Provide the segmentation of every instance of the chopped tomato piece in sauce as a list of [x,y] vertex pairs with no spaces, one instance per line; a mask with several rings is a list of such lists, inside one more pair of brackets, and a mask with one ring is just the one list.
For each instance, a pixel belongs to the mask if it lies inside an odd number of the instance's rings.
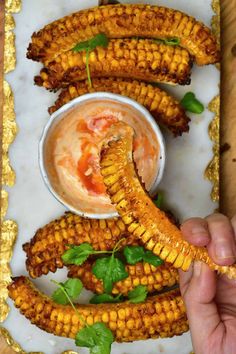
[[81,146],[82,155],[78,161],[77,165],[77,169],[78,175],[82,183],[87,190],[91,193],[100,194],[105,194],[106,190],[100,171],[99,165],[98,156],[92,153],[92,149],[96,148],[96,145],[86,140]]

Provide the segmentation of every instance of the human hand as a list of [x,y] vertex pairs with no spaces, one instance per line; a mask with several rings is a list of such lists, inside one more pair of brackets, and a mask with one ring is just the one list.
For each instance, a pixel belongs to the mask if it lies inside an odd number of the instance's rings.
[[[201,262],[194,262],[193,266],[187,272],[179,271],[180,279],[180,288],[186,307],[195,354],[236,354],[236,280],[230,280],[224,276],[218,276],[205,264]],[[212,214],[205,219],[197,218],[192,218],[183,223],[181,230],[185,239],[190,243],[197,246],[206,246],[210,256],[214,262],[220,265],[232,265],[236,259],[236,214],[231,221],[222,214]]]

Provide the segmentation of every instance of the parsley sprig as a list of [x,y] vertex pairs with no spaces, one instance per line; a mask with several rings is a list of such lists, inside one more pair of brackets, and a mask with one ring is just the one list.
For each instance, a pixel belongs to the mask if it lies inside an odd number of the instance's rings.
[[90,71],[89,62],[90,52],[100,46],[101,47],[107,47],[109,42],[109,41],[108,37],[104,34],[102,33],[100,33],[98,34],[89,40],[78,43],[73,49],[74,52],[77,52],[86,51],[86,68],[89,86],[90,87],[92,87],[91,75]]
[[[76,338],[75,342],[77,346],[86,347],[90,349],[90,354],[110,354],[111,350],[111,344],[115,341],[112,332],[108,329],[104,323],[98,322],[92,325],[88,325],[75,306],[74,307],[73,301],[77,296],[80,288],[78,279],[68,279],[65,283],[61,283],[51,280],[55,284],[59,287],[53,294],[52,297],[54,301],[60,304],[70,304],[81,321],[85,326],[76,334]],[[76,281],[78,282],[69,282],[72,280]]]

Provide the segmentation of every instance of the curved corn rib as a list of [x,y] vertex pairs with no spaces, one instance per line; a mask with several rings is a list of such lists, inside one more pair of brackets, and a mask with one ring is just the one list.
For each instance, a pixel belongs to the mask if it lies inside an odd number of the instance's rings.
[[[79,313],[89,325],[99,322],[103,322],[114,334],[116,341],[125,342],[142,339],[161,337],[171,337],[174,335],[179,335],[188,330],[188,326],[183,301],[178,290],[151,297],[143,303],[135,304],[131,304],[127,302],[116,304],[84,305],[75,305]],[[13,283],[8,288],[10,297],[23,315],[40,328],[50,333],[60,336],[74,338],[79,330],[84,326],[80,319],[71,306],[60,305],[55,303],[48,297],[40,293],[26,277],[19,277],[14,279]]]
[[64,265],[61,258],[66,249],[68,244],[79,245],[86,242],[92,245],[95,250],[112,250],[117,242],[123,237],[125,237],[124,244],[134,243],[133,242],[134,237],[128,234],[126,227],[121,219],[95,220],[84,219],[77,215],[71,213],[67,213],[57,220],[52,221],[47,225],[37,231],[35,235],[30,242],[25,244],[23,248],[27,255],[26,268],[33,279],[49,272],[55,272],[58,268],[62,268]]
[[132,128],[120,122],[113,126],[110,133],[113,140],[104,149],[101,156],[101,170],[108,193],[112,201],[127,227],[129,232],[134,234],[144,245],[148,249],[167,262],[171,263],[175,267],[183,270],[187,270],[193,260],[197,260],[202,261],[208,264],[210,268],[228,276],[230,278],[236,278],[236,265],[230,266],[220,266],[215,264],[210,258],[205,248],[193,246],[184,240],[180,231],[166,216],[163,212],[156,207],[145,192],[136,174],[132,158],[132,150],[133,132]]
[[46,26],[38,32],[33,34],[32,41],[28,49],[27,57],[34,60],[43,62],[46,64],[54,59],[60,54],[73,48],[79,42],[89,39],[99,33],[104,33],[111,38],[125,38],[137,36],[151,38],[179,38],[181,46],[187,49],[195,59],[198,65],[203,65],[213,63],[219,61],[219,51],[217,46],[217,42],[210,29],[196,19],[176,10],[168,8],[148,5],[123,5],[114,5],[92,8],[78,12],[58,20]]
[[[146,39],[115,39],[110,41],[107,48],[98,47],[89,54],[89,62],[91,77],[121,77],[137,79],[152,82],[161,82],[184,85],[190,83],[190,73],[192,65],[192,60],[188,52],[184,49],[177,46],[171,46],[155,43],[151,40]],[[74,52],[71,50],[60,55],[45,68],[41,70],[40,76],[35,78],[35,83],[43,86],[48,89],[58,89],[74,82],[87,79],[86,62],[86,52]]]
[[164,91],[151,85],[133,80],[108,78],[101,78],[97,79],[93,79],[93,85],[90,89],[86,81],[82,82],[78,82],[69,86],[63,91],[60,94],[58,99],[53,106],[49,109],[49,113],[51,114],[73,99],[84,94],[98,91],[109,92],[126,96],[135,100],[146,107],[150,112],[158,123],[166,127],[176,136],[180,135],[184,132],[188,132],[189,128],[188,124],[190,120],[181,106],[178,101]]
[[[156,291],[161,291],[165,287],[170,287],[178,283],[178,271],[174,268],[167,264],[156,267],[144,262],[140,262],[134,265],[126,265],[126,271],[128,272],[129,276],[125,279],[118,282],[113,285],[112,294],[114,295],[121,294],[127,297],[128,292],[132,290],[139,285],[145,285],[149,293],[152,293]],[[79,278],[82,282],[84,286],[87,290],[91,290],[92,292],[100,294],[104,293],[103,282],[97,278],[93,275],[92,270],[93,263],[88,261],[81,266],[77,266],[75,265],[69,266],[69,270],[68,277],[73,278]]]

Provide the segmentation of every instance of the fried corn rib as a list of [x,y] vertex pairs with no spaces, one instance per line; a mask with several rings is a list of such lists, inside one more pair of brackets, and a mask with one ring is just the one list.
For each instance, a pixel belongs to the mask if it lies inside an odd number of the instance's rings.
[[37,61],[41,61],[46,64],[53,60],[60,54],[73,48],[79,42],[89,39],[99,33],[104,33],[111,38],[126,38],[134,36],[152,38],[179,38],[181,46],[187,49],[195,59],[196,63],[202,65],[219,62],[219,51],[216,39],[209,28],[194,18],[174,9],[156,6],[132,4],[134,5],[124,5],[120,4],[93,8],[80,11],[71,15],[58,20],[46,26],[38,32],[33,34],[32,41],[28,49],[27,57]]
[[[151,40],[145,39],[136,39],[118,39],[110,40],[107,48],[98,47],[89,54],[89,59],[90,73],[92,78],[101,77],[120,77],[137,79],[152,82],[161,82],[185,85],[190,83],[190,74],[192,65],[192,61],[191,57],[187,51],[181,47],[155,43]],[[63,53],[54,60],[48,64],[46,68],[42,69],[40,75],[35,78],[35,83],[48,89],[58,89],[64,87],[73,82],[84,80],[87,78],[86,63],[86,52],[75,52],[71,50]]]
[[107,137],[107,141],[102,152],[100,164],[104,182],[107,188],[107,192],[126,226],[129,232],[135,236],[143,243],[144,247],[148,249],[165,261],[171,263],[175,267],[186,271],[189,267],[193,260],[204,261],[211,269],[216,270],[221,274],[225,274],[230,278],[236,279],[236,265],[228,266],[220,266],[213,263],[208,254],[206,248],[193,246],[183,239],[181,232],[166,216],[162,211],[157,208],[148,196],[142,186],[136,173],[132,157],[133,131],[131,127],[121,122],[114,125],[110,132],[111,135]]
[[[188,330],[188,325],[183,301],[178,290],[176,290],[157,296],[150,297],[144,303],[134,304],[126,302],[118,304],[82,305],[75,305],[79,313],[89,326],[97,322],[103,322],[113,333],[117,342],[126,342],[143,339],[161,337],[171,337],[175,335],[179,335]],[[79,330],[83,328],[84,325],[78,315],[71,306],[59,305],[46,296],[40,293],[27,277],[19,277],[14,279],[12,284],[8,287],[9,291],[9,296],[13,300],[15,305],[25,317],[40,328],[50,333],[60,336],[74,338]]]
[[95,250],[112,250],[117,242],[123,237],[125,238],[123,245],[133,243],[134,237],[127,232],[127,228],[121,219],[112,219],[104,220],[86,219],[72,213],[67,213],[57,220],[52,221],[47,225],[37,231],[35,235],[30,242],[24,244],[23,248],[27,255],[26,268],[33,279],[49,272],[55,272],[58,268],[62,268],[64,265],[61,257],[67,248],[67,244],[79,245],[86,242],[92,245]]
[[51,114],[73,99],[87,93],[98,92],[96,91],[110,92],[123,95],[133,99],[147,108],[158,123],[166,127],[176,136],[180,135],[184,132],[188,132],[189,128],[188,124],[190,120],[187,116],[184,109],[183,109],[178,101],[164,91],[151,85],[133,80],[108,78],[100,78],[96,79],[93,79],[93,86],[89,87],[86,81],[82,82],[78,82],[69,86],[63,91],[60,94],[58,99],[53,106],[49,109],[49,113]]
[[[134,265],[126,264],[126,270],[128,274],[129,274],[127,278],[118,282],[113,285],[112,294],[114,295],[121,294],[127,297],[128,292],[132,290],[139,285],[145,285],[149,293],[152,293],[156,291],[161,291],[165,287],[170,287],[178,283],[178,271],[174,268],[168,264],[162,265],[156,267],[145,262],[140,262]],[[93,263],[88,261],[81,266],[73,265],[69,266],[69,270],[68,277],[73,278],[78,278],[82,281],[83,285],[86,289],[96,293],[100,294],[104,293],[103,282],[93,275],[92,270]]]

